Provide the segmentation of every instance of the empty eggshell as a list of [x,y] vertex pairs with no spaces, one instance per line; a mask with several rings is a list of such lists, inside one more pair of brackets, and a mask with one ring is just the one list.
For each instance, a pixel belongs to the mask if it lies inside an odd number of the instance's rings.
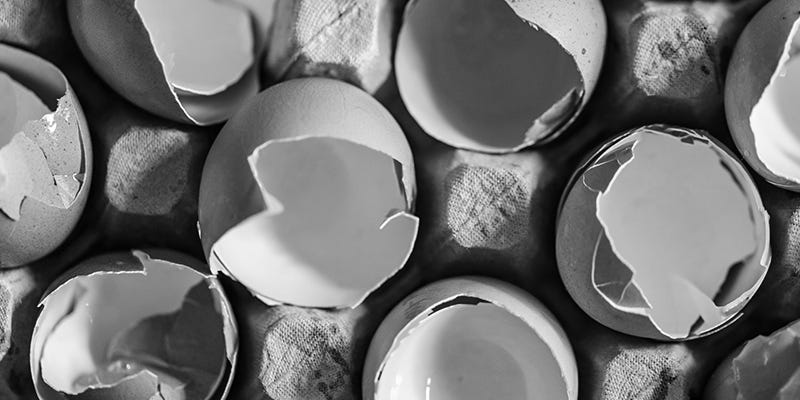
[[37,394],[41,400],[70,399],[153,399],[176,400],[191,399],[223,400],[227,395],[235,368],[238,346],[235,323],[230,305],[218,281],[206,273],[207,267],[188,257],[175,252],[158,250],[140,251],[135,250],[129,253],[108,254],[85,261],[59,278],[45,295],[41,303],[42,310],[34,329],[31,350],[31,370]]
[[572,297],[585,312],[602,324],[623,333],[662,340],[684,340],[706,335],[722,328],[737,319],[765,276],[770,260],[768,217],[755,186],[743,166],[718,142],[703,132],[661,125],[652,125],[627,132],[605,143],[573,176],[562,201],[557,230],[557,257],[561,276]]
[[407,7],[396,50],[395,63],[399,91],[410,113],[428,134],[450,146],[492,153],[506,153],[553,139],[564,131],[584,108],[596,85],[605,51],[606,21],[602,6],[598,0],[569,1],[557,0],[412,0]]
[[766,337],[759,336],[751,340],[735,351],[719,366],[707,385],[704,400],[759,400],[763,399],[786,400],[794,400],[800,398],[800,321],[796,321]]
[[343,80],[358,86],[371,93],[375,93],[390,76],[395,22],[399,2],[388,0],[297,0],[293,1],[276,1],[275,18],[266,65],[269,74],[278,79],[288,79],[307,76],[324,76]]
[[72,31],[86,59],[104,80],[119,93],[137,105],[153,113],[176,121],[204,125],[221,122],[228,118],[246,99],[258,91],[257,71],[253,66],[257,50],[256,29],[250,11],[241,5],[223,1],[203,0],[114,0],[67,1]]
[[79,102],[63,74],[52,64],[30,53],[0,44],[0,268],[19,266],[43,257],[62,243],[73,229],[82,213],[88,196],[92,169],[92,154],[88,128]]
[[728,122],[737,146],[748,163],[770,183],[791,190],[800,192],[800,115],[797,111],[797,106],[800,101],[800,0],[773,0],[761,9],[746,27],[736,45],[728,71],[725,94],[725,105]]
[[479,277],[464,277],[439,281],[414,292],[393,309],[378,328],[367,353],[362,380],[364,400],[464,399],[468,398],[527,399],[531,398],[576,400],[578,392],[578,372],[572,349],[564,332],[555,318],[540,302],[519,288],[497,280]]
[[246,105],[223,127],[208,156],[201,181],[199,207],[199,224],[202,244],[213,271],[221,271],[239,281],[265,302],[315,307],[353,307],[404,265],[416,239],[418,219],[410,214],[416,189],[412,154],[402,131],[390,114],[368,94],[349,84],[325,78],[308,78],[284,82],[261,93]]

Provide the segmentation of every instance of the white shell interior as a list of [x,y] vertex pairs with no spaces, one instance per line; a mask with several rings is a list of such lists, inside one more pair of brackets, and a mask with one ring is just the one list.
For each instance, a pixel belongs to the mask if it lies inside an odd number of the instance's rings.
[[252,171],[260,187],[266,210],[250,217],[228,231],[213,245],[211,266],[229,274],[262,298],[275,302],[318,307],[341,307],[354,306],[404,265],[416,238],[418,219],[409,213],[398,162],[386,154],[347,140],[325,137],[307,137],[298,139],[270,140],[260,147],[249,158]]
[[[141,322],[181,311],[188,294],[194,287],[206,284],[203,275],[187,267],[151,259],[140,256],[144,266],[144,272],[122,272],[105,271],[73,278],[46,297],[33,344],[42,350],[38,362],[41,367],[41,378],[51,389],[68,394],[77,395],[91,389],[110,388],[123,382],[136,379],[143,374],[154,376],[167,387],[179,388],[187,383],[180,374],[203,374],[201,385],[210,393],[200,393],[199,399],[209,397],[222,380],[226,362],[226,348],[218,348],[194,348],[195,354],[173,355],[188,348],[192,339],[174,338],[160,337],[158,333],[141,332]],[[143,353],[128,354],[134,349],[141,348],[155,349],[164,340],[168,357],[195,361],[186,365],[164,365],[165,360],[157,354]],[[222,325],[205,327],[208,336],[221,336]],[[202,312],[217,312],[212,304],[194,304],[190,307],[209,307]]]
[[575,111],[572,107],[553,107],[575,90],[582,90],[582,80],[575,61],[552,36],[519,17],[504,0],[419,0],[410,4],[399,38],[395,63],[399,89],[406,105],[419,124],[431,135],[450,145],[488,151],[506,151],[525,144],[527,133],[538,119],[548,112],[549,124],[570,118]]
[[16,81],[5,73],[0,72],[0,111],[0,148],[10,143],[14,135],[22,131],[25,124],[30,121],[38,120],[51,111],[37,95],[27,88]]
[[711,396],[711,400],[721,400],[734,397],[738,400],[756,400],[767,399],[786,400],[797,399],[800,394],[800,322],[796,321],[790,325],[778,330],[767,337],[759,336],[747,342],[733,358],[730,362],[725,363],[720,367],[731,369],[725,372],[729,380],[723,383],[731,387],[716,388],[717,396]]
[[797,108],[800,103],[800,18],[793,25],[792,34],[786,44],[786,50],[775,73],[758,102],[753,108],[750,118],[750,122],[754,137],[754,142],[757,155],[767,168],[775,174],[795,182],[800,182],[800,113]]
[[566,383],[552,350],[527,323],[500,306],[486,302],[475,304],[455,304],[434,312],[405,333],[389,354],[376,387],[376,400],[457,400],[524,399],[558,400],[568,398]]
[[14,220],[19,220],[22,197],[30,191],[30,185],[18,176],[19,167],[20,161],[25,157],[9,145],[17,134],[23,131],[24,126],[30,121],[38,120],[51,112],[38,96],[6,74],[0,71],[0,218],[4,215]]
[[210,95],[220,93],[241,79],[254,62],[254,36],[250,16],[246,9],[220,1],[204,0],[136,0],[135,5],[149,34],[157,55],[163,65],[167,80],[174,88],[191,94]]
[[[35,93],[6,74],[0,72],[0,138],[0,212],[13,220],[19,220],[23,201],[27,198],[55,208],[67,209],[74,203],[82,187],[84,162],[80,132],[74,107],[66,97],[46,99],[38,96],[43,92]],[[53,105],[54,111],[46,105],[45,101]]]
[[584,175],[584,183],[599,192],[596,201],[596,216],[604,229],[597,241],[592,266],[593,281],[598,291],[611,305],[620,310],[648,316],[656,328],[669,338],[685,338],[696,332],[707,331],[725,323],[760,282],[766,272],[766,266],[759,263],[759,242],[757,218],[761,217],[745,191],[744,170],[733,165],[713,143],[688,131],[664,133],[645,128],[626,137],[605,152],[606,157],[590,167]]

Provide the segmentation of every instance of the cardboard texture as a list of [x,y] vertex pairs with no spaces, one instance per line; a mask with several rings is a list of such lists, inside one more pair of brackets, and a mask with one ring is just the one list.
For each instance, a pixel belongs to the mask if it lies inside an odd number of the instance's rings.
[[273,26],[265,66],[268,75],[279,80],[313,76],[328,77],[342,80],[358,86],[371,93],[376,93],[390,79],[394,40],[400,2],[388,0],[367,1],[363,0],[302,0],[290,2],[277,1],[273,17],[276,22]]
[[55,56],[65,54],[65,42],[70,41],[69,26],[66,16],[66,2],[62,0],[1,0],[0,5],[0,42],[10,44],[29,51],[46,56]]

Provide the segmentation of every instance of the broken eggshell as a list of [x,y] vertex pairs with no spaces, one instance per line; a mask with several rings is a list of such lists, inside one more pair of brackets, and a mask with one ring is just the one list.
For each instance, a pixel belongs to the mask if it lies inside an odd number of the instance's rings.
[[133,103],[157,115],[180,122],[207,125],[224,121],[249,97],[255,95],[258,89],[257,71],[254,67],[258,42],[252,12],[241,5],[223,1],[201,0],[115,0],[67,1],[71,28],[78,44],[86,58],[99,75],[114,89]]
[[602,6],[598,0],[569,1],[555,0],[412,0],[407,7],[396,50],[395,65],[399,91],[410,113],[429,135],[453,147],[493,153],[506,153],[551,140],[563,132],[584,108],[596,85],[605,52],[606,21]]
[[416,239],[418,220],[411,212],[416,190],[413,160],[409,146],[398,124],[380,104],[366,93],[349,84],[325,78],[307,78],[283,82],[261,93],[246,105],[226,124],[213,145],[205,164],[200,188],[199,223],[202,244],[212,269],[231,276],[268,304],[282,303],[310,307],[354,307],[404,265]]
[[737,146],[750,166],[771,183],[789,190],[800,191],[800,116],[797,112],[797,105],[800,101],[800,22],[800,0],[773,0],[763,7],[749,23],[737,42],[728,71],[725,93],[725,104],[727,120]]
[[89,191],[92,169],[92,153],[88,127],[78,100],[64,75],[52,64],[30,53],[0,43],[0,268],[16,267],[40,258],[51,252],[64,241],[75,226],[83,211]]
[[574,175],[562,201],[557,230],[557,257],[561,277],[572,297],[584,311],[600,323],[626,334],[662,340],[686,340],[709,334],[726,326],[737,319],[765,276],[770,260],[768,216],[753,182],[742,165],[717,141],[701,131],[660,125],[652,125],[624,133],[602,146]]
[[759,400],[763,399],[786,400],[794,400],[800,398],[800,321],[796,321],[767,336],[759,336],[749,341],[730,355],[716,370],[707,384],[704,399],[709,400]]
[[475,398],[519,399],[536,398],[576,400],[578,393],[578,372],[572,349],[564,332],[555,318],[540,302],[524,291],[507,283],[484,277],[463,277],[439,281],[414,292],[392,310],[378,328],[367,352],[362,381],[364,400],[410,399],[452,399]]
[[41,400],[68,399],[129,399],[154,398],[169,400],[197,399],[222,400],[227,395],[235,368],[238,342],[235,323],[230,305],[218,281],[206,273],[207,268],[194,259],[174,252],[157,250],[141,251],[135,250],[129,253],[108,254],[85,261],[58,279],[46,293],[40,304],[42,309],[33,332],[31,351],[31,370],[37,394]]
[[276,1],[275,17],[269,50],[265,65],[270,75],[281,80],[307,76],[323,76],[343,80],[360,87],[371,93],[376,93],[390,76],[394,34],[399,2],[388,0],[296,0],[296,1]]

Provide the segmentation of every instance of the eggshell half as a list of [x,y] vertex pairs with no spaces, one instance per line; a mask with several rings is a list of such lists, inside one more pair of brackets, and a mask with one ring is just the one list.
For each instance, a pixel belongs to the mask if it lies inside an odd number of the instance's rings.
[[736,320],[765,277],[770,259],[768,217],[755,186],[743,166],[718,142],[703,132],[670,126],[652,125],[627,132],[608,142],[592,155],[573,177],[562,201],[557,230],[557,257],[561,276],[572,297],[585,312],[602,324],[626,334],[663,340],[686,340],[713,333]]
[[225,126],[213,145],[205,166],[200,188],[199,223],[202,244],[213,270],[223,272],[239,281],[265,302],[315,307],[353,307],[404,265],[416,238],[418,219],[410,214],[416,189],[411,151],[401,129],[387,111],[366,93],[349,84],[320,77],[288,81],[272,87],[248,103]]
[[204,271],[208,268],[189,257],[174,252],[157,250],[143,251],[135,250],[129,253],[108,254],[87,260],[60,277],[45,295],[40,305],[42,310],[34,330],[31,349],[31,369],[38,398],[43,400],[66,399],[136,398],[191,399],[223,400],[228,392],[237,358],[237,340],[235,323],[230,305],[218,281]]
[[89,0],[67,3],[71,28],[81,50],[96,72],[116,91],[135,104],[157,115],[180,122],[207,125],[224,121],[246,100],[258,91],[257,72],[253,65],[257,49],[251,13],[245,8],[238,5],[208,0],[121,0],[117,1]]
[[725,109],[729,127],[738,148],[750,166],[770,183],[789,190],[800,191],[800,118],[796,108],[800,101],[800,12],[800,0],[773,0],[763,7],[749,23],[738,40],[729,66],[725,92]]
[[16,267],[43,257],[60,245],[74,228],[83,211],[88,196],[92,170],[92,151],[88,127],[81,107],[69,83],[58,68],[37,56],[0,43],[0,141],[0,268]]
[[551,140],[563,132],[581,112],[596,86],[605,52],[606,21],[602,6],[598,0],[573,1],[547,0],[507,1],[499,0],[415,0],[408,4],[398,40],[395,63],[399,91],[410,113],[428,134],[450,146],[491,153],[506,153]]
[[527,398],[578,399],[578,372],[571,346],[555,317],[537,300],[517,287],[493,279],[478,277],[464,277],[439,281],[414,292],[392,310],[377,330],[367,353],[362,380],[364,399],[374,400],[404,399],[408,400],[482,398],[522,399]]
[[800,327],[800,321],[796,321],[767,336],[759,336],[749,341],[735,351],[719,366],[707,385],[704,400],[758,400],[762,399],[789,400],[800,398]]

